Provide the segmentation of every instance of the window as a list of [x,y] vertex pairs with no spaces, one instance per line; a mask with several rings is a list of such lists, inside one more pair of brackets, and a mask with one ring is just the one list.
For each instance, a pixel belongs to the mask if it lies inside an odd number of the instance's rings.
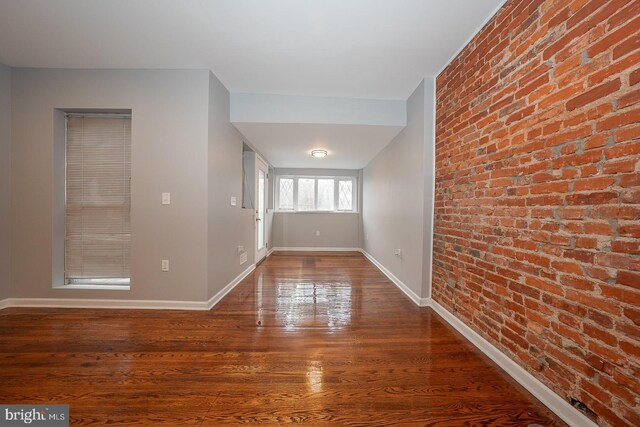
[[277,209],[281,211],[322,212],[355,212],[355,187],[356,177],[319,177],[297,176],[277,176],[276,191]]
[[292,210],[294,208],[293,187],[294,180],[291,178],[282,178],[279,182],[280,205],[280,209],[288,210]]
[[339,188],[338,209],[346,211],[353,210],[353,180],[339,180]]
[[129,257],[130,253],[130,190],[131,168],[131,117],[123,115],[77,115],[67,114],[66,119],[66,215],[65,250],[65,284],[117,285],[128,285],[130,281]]

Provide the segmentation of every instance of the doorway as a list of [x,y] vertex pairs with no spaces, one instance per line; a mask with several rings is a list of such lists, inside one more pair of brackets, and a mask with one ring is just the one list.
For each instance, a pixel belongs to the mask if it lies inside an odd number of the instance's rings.
[[268,182],[268,165],[258,156],[256,156],[255,167],[255,206],[255,246],[255,263],[257,264],[265,258],[267,251],[267,235],[268,229],[267,218]]

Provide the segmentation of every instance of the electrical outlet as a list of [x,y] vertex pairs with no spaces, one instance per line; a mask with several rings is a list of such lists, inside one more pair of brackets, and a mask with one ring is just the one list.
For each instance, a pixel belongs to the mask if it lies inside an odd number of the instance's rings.
[[402,258],[402,250],[400,249],[395,249],[394,254],[396,257],[401,258]]
[[238,245],[237,250],[238,250],[238,254],[243,254],[241,253],[245,252],[245,247],[241,245]]
[[318,230],[316,230],[316,236],[320,236],[320,231]]
[[247,262],[247,253],[245,252],[240,255],[240,265],[241,265]]
[[234,196],[232,196],[230,202],[231,206],[234,207],[237,205],[237,198]]
[[161,269],[164,272],[168,272],[169,270],[169,260],[162,260]]

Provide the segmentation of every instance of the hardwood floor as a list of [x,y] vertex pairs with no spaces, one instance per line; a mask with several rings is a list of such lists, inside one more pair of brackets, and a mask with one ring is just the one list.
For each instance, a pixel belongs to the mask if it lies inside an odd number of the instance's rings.
[[7,309],[0,311],[0,403],[69,403],[72,425],[95,424],[211,425],[256,422],[278,425],[290,422],[306,422],[313,425],[419,425],[442,426],[473,425],[493,426],[564,425],[560,420],[441,320],[431,309],[417,307],[360,253],[275,253],[209,312],[183,311],[67,309]]

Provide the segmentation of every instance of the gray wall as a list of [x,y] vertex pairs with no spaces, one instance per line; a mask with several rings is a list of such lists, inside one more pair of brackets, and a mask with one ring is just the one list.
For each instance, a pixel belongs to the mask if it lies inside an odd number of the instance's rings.
[[425,107],[424,109],[425,115],[425,138],[423,154],[424,191],[423,204],[423,262],[422,289],[421,298],[431,298],[432,265],[433,245],[434,200],[435,170],[435,145],[436,89],[435,78],[424,78]]
[[[201,301],[207,298],[207,248],[208,148],[209,72],[205,70],[88,70],[14,69],[12,81],[12,213],[12,276],[11,297],[98,298]],[[60,263],[59,238],[65,234],[58,229],[64,217],[59,200],[54,200],[54,165],[59,169],[59,157],[54,163],[54,110],[62,108],[132,109],[132,242],[131,265],[132,283],[130,291],[52,289],[52,271],[60,269],[53,262]],[[171,192],[172,205],[161,206],[161,192]],[[161,259],[170,259],[171,271],[163,274],[160,268]]]
[[[213,74],[209,72],[209,105],[208,200],[208,298],[212,297],[254,262],[254,211],[250,209],[242,209],[242,190],[243,178],[242,159],[243,137],[229,121],[229,92]],[[238,248],[239,244],[244,246],[247,253],[247,262],[240,266]],[[236,196],[237,204],[234,208],[230,202],[232,196]]]
[[[366,166],[363,172],[363,248],[420,297],[426,297],[429,291],[430,277],[430,253],[425,252],[425,248],[430,247],[432,214],[431,207],[432,200],[431,189],[426,188],[433,179],[432,148],[433,141],[431,135],[433,123],[433,79],[425,79],[416,89],[407,102],[407,127]],[[396,249],[401,249],[403,255],[399,258],[393,254]]]
[[[293,248],[300,247],[335,248],[361,248],[360,241],[361,221],[360,216],[361,208],[358,212],[350,213],[342,213],[274,212],[272,223],[272,241],[269,247],[289,247]],[[307,169],[281,169],[274,170],[274,177],[280,175],[340,176],[350,176],[359,177],[359,170]],[[358,202],[362,199],[361,192],[357,192]],[[320,236],[316,236],[316,231],[320,231]]]
[[11,223],[10,219],[11,183],[11,69],[1,64],[0,65],[0,300],[7,298],[9,294],[9,289],[11,278],[11,250],[10,245]]
[[[273,247],[307,247],[330,248],[359,248],[359,214],[355,213],[293,213],[275,212],[273,216],[273,226],[272,231]],[[320,231],[320,236],[316,236],[316,231]]]

